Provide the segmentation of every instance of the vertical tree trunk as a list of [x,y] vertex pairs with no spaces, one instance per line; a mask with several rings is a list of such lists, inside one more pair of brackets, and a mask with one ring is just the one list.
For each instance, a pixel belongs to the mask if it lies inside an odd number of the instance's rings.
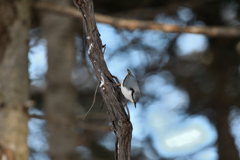
[[[50,149],[49,153],[52,160],[73,160],[76,158],[74,153],[77,142],[76,141],[77,136],[76,129],[74,114],[76,103],[76,92],[72,84],[71,79],[71,75],[73,67],[75,63],[74,35],[73,24],[73,19],[67,16],[50,12],[46,12],[43,16],[43,26],[45,35],[47,40],[48,58],[48,64],[47,81],[48,85],[47,90],[45,96],[45,101],[46,113],[48,120],[48,130],[50,135],[49,139]],[[67,5],[71,2],[70,1],[62,0],[54,0],[55,3]]]
[[73,1],[77,8],[81,11],[83,19],[84,29],[87,41],[88,47],[88,54],[94,68],[97,78],[100,83],[100,88],[101,94],[106,105],[108,110],[109,115],[113,128],[114,132],[116,136],[115,151],[115,160],[131,160],[131,146],[132,130],[132,126],[129,113],[127,114],[122,104],[120,93],[120,89],[116,86],[112,76],[108,69],[108,68],[104,59],[104,54],[102,50],[103,46],[102,47],[102,42],[100,38],[100,35],[97,28],[94,13],[94,8],[92,0],[73,0]]
[[218,122],[217,126],[218,138],[218,146],[219,160],[228,160],[226,159],[233,160],[238,160],[239,158],[239,156],[238,151],[234,142],[234,139],[230,133],[229,120],[228,122],[229,111],[224,111],[226,112],[218,112]]
[[28,99],[29,95],[28,63],[28,33],[30,25],[30,10],[29,5],[30,5],[28,0],[14,0],[10,1],[0,1],[0,70],[0,123],[0,145],[4,148],[11,150],[15,160],[24,160],[28,159],[28,152],[27,139],[28,125],[27,127],[28,117],[27,112],[25,112],[23,108],[24,104]]
[[[234,99],[226,93],[226,88],[230,79],[235,76],[232,71],[233,69],[237,70],[239,63],[239,57],[234,48],[232,44],[235,44],[235,40],[231,39],[225,40],[219,39],[213,41],[212,46],[212,53],[214,53],[214,60],[211,66],[210,65],[210,70],[214,76],[216,80],[216,86],[211,98],[210,105],[216,113],[216,118],[217,122],[216,126],[218,134],[218,139],[217,143],[218,147],[219,160],[227,160],[225,159],[238,160],[239,158],[239,154],[234,141],[235,141],[231,133],[228,119],[229,115],[230,108],[234,105]],[[222,48],[228,48],[232,45],[233,51],[228,51],[228,53],[224,50]]]

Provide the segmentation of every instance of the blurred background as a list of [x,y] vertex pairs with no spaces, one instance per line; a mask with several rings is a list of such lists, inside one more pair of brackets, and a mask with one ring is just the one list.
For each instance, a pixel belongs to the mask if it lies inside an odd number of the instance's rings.
[[[127,74],[127,69],[130,69],[139,82],[142,94],[141,98],[135,109],[133,103],[128,103],[133,126],[132,147],[132,160],[223,160],[227,158],[233,160],[239,159],[240,143],[240,63],[240,39],[235,37],[225,37],[219,36],[211,37],[207,35],[184,33],[166,33],[160,31],[134,29],[130,30],[114,27],[109,24],[97,23],[103,44],[107,44],[104,56],[110,72],[121,81]],[[95,12],[114,17],[153,21],[162,24],[174,24],[182,27],[189,26],[198,26],[209,27],[213,26],[224,27],[240,27],[240,9],[238,0],[199,0],[195,1],[189,0],[123,0],[119,1],[101,0],[94,0]],[[102,102],[101,93],[97,93],[94,108],[83,122],[82,117],[87,111],[92,103],[97,82],[92,65],[89,60],[85,46],[82,24],[81,20],[73,17],[76,55],[76,62],[71,74],[72,82],[77,91],[77,106],[76,112],[79,117],[77,124],[78,138],[76,151],[82,159],[93,160],[105,160],[114,158],[115,136],[110,127],[110,123],[104,104],[101,110]],[[38,20],[40,10],[35,10],[31,29],[29,33],[30,37],[28,58],[29,62],[29,76],[31,83],[31,99],[35,101],[35,106],[30,107],[29,114],[41,116],[45,115],[44,94],[47,86],[46,75],[48,68],[48,59],[47,42],[45,38],[43,29]],[[28,142],[30,149],[29,160],[49,160],[48,152],[49,148],[48,137],[45,120],[37,118],[30,118],[28,124],[29,129]]]

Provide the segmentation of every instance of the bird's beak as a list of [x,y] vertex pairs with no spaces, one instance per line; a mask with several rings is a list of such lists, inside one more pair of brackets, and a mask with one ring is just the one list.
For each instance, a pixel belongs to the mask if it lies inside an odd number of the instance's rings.
[[136,109],[136,102],[134,102],[135,107]]

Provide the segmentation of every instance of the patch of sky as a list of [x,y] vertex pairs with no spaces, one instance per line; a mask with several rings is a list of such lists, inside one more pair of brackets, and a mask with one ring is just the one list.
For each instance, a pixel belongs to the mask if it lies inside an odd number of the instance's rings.
[[[32,83],[37,83],[37,82],[33,80],[36,80],[43,79],[43,78],[46,73],[48,68],[47,59],[47,46],[46,48],[47,43],[45,39],[43,39],[43,38],[39,40],[38,43],[30,48],[28,56],[29,62],[29,77],[32,81]],[[34,42],[34,40],[30,40],[29,45],[33,44]]]
[[146,59],[147,59],[147,55],[141,50],[128,49],[128,53],[117,54],[119,55],[114,56],[110,59],[107,59],[106,62],[108,66],[111,73],[119,78],[119,82],[120,81],[125,78],[125,77],[127,74],[127,69],[135,68],[142,69],[147,62]]
[[168,40],[170,41],[174,39],[174,37],[175,39],[178,34],[179,33],[177,33],[165,33],[166,38],[170,39]]
[[136,140],[133,136],[131,143],[131,156],[136,156],[140,154],[141,154],[142,150],[142,146],[144,146],[142,142],[143,141]]
[[[221,13],[220,11],[221,16],[224,21],[229,22],[233,20],[237,17],[238,13],[239,6],[236,2],[232,1],[227,2],[227,1],[223,3],[221,7]],[[237,24],[236,22],[232,24]],[[238,23],[239,25],[239,22]]]
[[136,104],[136,108],[135,108],[133,103],[129,102],[128,103],[128,107],[130,112],[130,116],[134,118],[131,118],[132,125],[134,126],[133,133],[132,131],[133,138],[139,140],[139,141],[143,141],[147,136],[149,133],[149,131],[144,127],[142,127],[146,125],[145,116],[146,118],[146,116],[144,112],[143,111],[143,106],[139,103]]
[[[47,137],[47,133],[45,129],[46,121],[44,120],[32,118],[30,118],[28,122],[28,126],[29,130],[28,133],[28,137],[27,142],[30,149],[33,150],[33,151],[29,157],[29,160],[41,159],[42,160],[50,160],[49,156],[48,156],[47,152],[49,149],[49,147]],[[29,113],[29,115],[35,114],[36,115],[44,115],[42,111],[37,109],[33,107],[30,107],[28,111]]]
[[163,93],[162,97],[161,104],[164,105],[168,106],[169,109],[175,110],[182,109],[186,109],[188,107],[189,103],[189,98],[188,94],[184,91],[177,88],[176,88],[169,93],[164,95]]
[[82,43],[83,45],[82,37],[81,39],[79,35],[76,35],[75,38],[75,46],[77,54],[76,55],[76,62],[79,63],[77,62],[82,61],[82,53],[81,52],[83,51],[82,46],[83,48]]
[[162,13],[158,15],[157,15],[154,20],[158,23],[163,24],[169,24],[178,25],[184,27],[182,26],[186,26],[186,23],[180,19],[176,16],[170,16],[163,13]]
[[231,127],[231,132],[235,139],[235,143],[237,147],[238,151],[240,151],[240,137],[239,133],[240,129],[240,110],[237,106],[233,106],[230,112],[229,118],[229,122]]
[[141,67],[147,64],[147,56],[144,52],[143,50],[138,50],[132,49],[134,50],[129,50],[129,53],[126,54],[126,56],[129,62],[127,65],[127,67],[131,67],[136,68]]
[[177,39],[177,55],[182,56],[190,55],[191,54],[196,53],[200,53],[205,51],[208,47],[208,40],[206,36],[197,34],[193,34],[185,33],[186,34],[181,34]]
[[154,31],[148,30],[146,31],[142,31],[141,35],[142,37],[141,39],[143,44],[152,47],[161,52],[162,51],[165,49],[169,41],[166,37],[164,32],[158,31]]
[[105,136],[100,139],[99,143],[106,148],[111,151],[114,151],[115,149],[115,143],[113,143],[115,140],[115,135],[111,132],[106,134],[105,135]]
[[51,160],[47,153],[36,153],[32,154],[29,156],[29,160]]
[[151,147],[149,143],[145,143],[143,146],[144,150],[143,148],[143,151],[146,156],[147,157],[149,157],[147,158],[151,160],[155,160],[159,159],[159,155],[155,152],[156,151],[152,149],[152,145]]
[[[161,136],[165,129],[166,130],[173,124],[177,123],[180,119],[179,118],[176,114],[175,112],[172,112],[164,106],[159,105],[159,101],[155,101],[151,103],[146,110],[147,110],[146,115],[147,125],[145,126],[149,126],[148,130],[149,130],[152,132],[156,132],[156,136],[154,133],[149,133],[153,136],[152,134],[154,134],[154,136],[161,137]],[[170,117],[172,118],[169,118]]]
[[119,78],[119,82],[120,81],[125,78],[125,77],[127,74],[127,66],[128,66],[130,62],[130,58],[125,58],[129,55],[125,54],[120,54],[116,56],[114,56],[110,59],[112,60],[106,60],[106,62],[111,73]]
[[192,159],[197,160],[218,160],[218,156],[217,149],[216,147],[211,147],[207,148],[195,154],[192,158]]
[[157,96],[157,97],[161,95],[164,95],[170,92],[174,89],[174,86],[170,83],[168,82],[172,80],[169,80],[169,81],[166,79],[160,74],[156,75],[154,75],[148,76],[145,80],[145,82],[143,88],[143,92],[150,95]]
[[112,54],[115,49],[116,51],[116,49],[125,45],[126,45],[122,39],[121,35],[119,34],[115,28],[110,25],[101,23],[97,23],[97,25],[99,32],[101,35],[101,39],[103,44],[106,44],[106,49],[105,53],[106,53],[105,55],[106,59],[109,53],[111,53]]
[[122,32],[123,36],[124,36],[127,43],[131,42],[132,41],[136,38],[139,38],[139,35],[140,37],[143,31],[138,29],[131,31],[123,29],[121,32]]
[[[208,46],[208,44],[207,37],[203,35],[191,34],[181,34],[178,38],[177,40],[178,54],[180,56],[188,55],[195,52],[202,52],[206,50]],[[156,16],[155,21],[159,23],[168,24],[172,24],[180,26],[186,26],[186,22],[190,20],[194,17],[194,15],[190,9],[186,7],[179,7],[177,11],[178,17],[166,15],[164,14],[160,14]],[[175,37],[178,34],[174,33],[176,34],[164,34],[171,39]],[[200,21],[197,21],[196,20],[195,25],[205,25],[204,23]]]
[[149,112],[150,126],[151,133],[151,137],[153,140],[153,145],[161,156],[168,157],[185,156],[193,153],[207,146],[212,145],[216,141],[217,135],[215,128],[210,124],[206,117],[202,116],[196,116],[187,118],[181,117],[183,119],[179,121],[179,115],[171,113],[172,114],[166,113],[159,109],[158,111],[153,112]]
[[82,146],[77,146],[75,150],[76,150],[77,154],[78,154],[82,157],[80,158],[87,159],[91,159],[90,156],[91,158],[92,154],[91,150],[86,147]]
[[[46,121],[44,120],[32,118],[30,120],[29,118],[28,125],[29,130],[28,139],[28,146],[33,150],[40,153],[47,152],[49,148],[47,138],[47,134],[45,130],[45,127]],[[29,110],[29,114],[43,115],[43,112],[33,107],[30,107]],[[34,152],[33,155],[35,154]]]
[[185,22],[187,22],[191,20],[194,16],[194,15],[191,9],[186,7],[179,7],[177,10],[177,14],[180,19]]

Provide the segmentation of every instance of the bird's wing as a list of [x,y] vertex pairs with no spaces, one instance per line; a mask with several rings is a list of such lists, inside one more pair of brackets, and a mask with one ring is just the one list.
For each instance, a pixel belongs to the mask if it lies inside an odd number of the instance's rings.
[[130,88],[140,89],[139,88],[137,81],[134,76],[130,75],[127,75],[124,80],[123,82],[123,86],[129,89],[130,91]]

